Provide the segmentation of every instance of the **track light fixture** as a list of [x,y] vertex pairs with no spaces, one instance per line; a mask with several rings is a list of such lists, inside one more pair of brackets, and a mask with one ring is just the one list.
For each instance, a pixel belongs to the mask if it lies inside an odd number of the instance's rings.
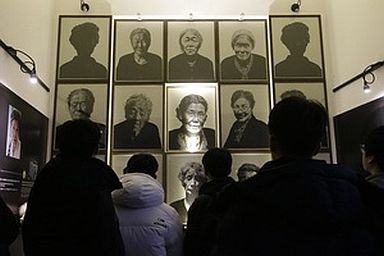
[[293,3],[291,6],[291,11],[296,13],[300,11],[301,4],[301,0],[297,0],[297,2]]
[[20,66],[20,71],[23,73],[29,74],[31,83],[34,84],[38,83],[48,92],[50,91],[48,87],[44,84],[44,82],[40,80],[36,73],[36,66],[35,62],[32,57],[25,52],[21,50],[17,49],[14,49],[13,47],[6,45],[0,38],[0,47],[4,49]]
[[80,0],[80,10],[85,13],[87,13],[90,9],[90,5],[83,0]]

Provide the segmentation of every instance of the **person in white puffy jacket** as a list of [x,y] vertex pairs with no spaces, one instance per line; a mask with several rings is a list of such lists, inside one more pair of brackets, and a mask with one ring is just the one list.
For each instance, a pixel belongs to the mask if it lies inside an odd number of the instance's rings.
[[178,213],[170,206],[164,202],[164,191],[162,186],[156,179],[156,173],[158,168],[158,164],[156,160],[152,155],[145,153],[140,153],[132,156],[129,160],[127,166],[124,170],[124,174],[119,178],[124,188],[113,191],[112,195],[119,219],[121,236],[124,242],[126,256],[182,256],[183,236],[182,225]]

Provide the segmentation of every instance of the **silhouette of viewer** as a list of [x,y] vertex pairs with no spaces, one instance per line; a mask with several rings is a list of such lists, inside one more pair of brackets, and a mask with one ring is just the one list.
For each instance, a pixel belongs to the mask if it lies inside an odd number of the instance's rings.
[[136,28],[131,32],[130,37],[130,42],[134,51],[121,57],[118,64],[117,69],[117,80],[161,80],[162,76],[162,59],[158,55],[148,52],[148,50],[151,44],[151,34],[147,29],[143,28]]
[[222,79],[239,79],[243,80],[252,79],[266,79],[266,59],[262,56],[251,52],[255,49],[255,39],[252,33],[247,30],[241,29],[234,32],[231,43],[233,50],[235,54],[224,59],[221,64],[221,73]]
[[322,71],[320,67],[315,63],[311,61],[306,57],[304,55],[307,46],[310,41],[310,37],[309,30],[308,26],[303,23],[299,22],[294,22],[283,27],[282,31],[281,38],[282,43],[286,46],[290,53],[286,58],[286,59],[275,65],[276,76],[280,77],[321,77]]
[[149,121],[152,110],[152,102],[145,94],[133,94],[126,101],[124,109],[125,109],[125,116],[126,120],[115,125],[114,130],[114,148],[161,148],[161,144],[158,127],[153,123]]
[[203,40],[202,36],[198,30],[192,28],[188,28],[181,33],[179,38],[179,42],[182,53],[170,59],[169,64],[169,79],[174,80],[190,80],[194,79],[199,80],[213,80],[213,62],[206,57],[199,54],[198,52],[202,44]]
[[93,79],[107,79],[107,70],[104,65],[100,64],[91,56],[96,46],[99,42],[99,27],[93,23],[87,22],[75,26],[72,30],[69,40],[72,45],[76,50],[77,54],[72,60],[64,64],[60,68],[60,78],[70,78]]

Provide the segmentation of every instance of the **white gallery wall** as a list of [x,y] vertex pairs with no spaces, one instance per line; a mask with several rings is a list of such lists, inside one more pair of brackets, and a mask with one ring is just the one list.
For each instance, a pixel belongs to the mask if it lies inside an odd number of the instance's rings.
[[[299,15],[310,14],[321,14],[324,40],[325,60],[327,82],[328,100],[331,116],[338,114],[384,95],[384,68],[375,71],[376,81],[372,86],[372,91],[369,95],[362,93],[361,79],[333,94],[332,89],[360,72],[368,65],[384,58],[384,31],[381,26],[384,22],[384,1],[380,0],[363,1],[359,0],[302,0],[302,6]],[[37,64],[37,72],[41,78],[51,89],[50,94],[37,85],[30,86],[27,75],[20,73],[18,65],[0,48],[0,81],[29,103],[51,119],[53,112],[54,81],[56,58],[58,15],[84,15],[79,9],[79,0],[36,0],[32,1],[12,0],[0,0],[0,38],[9,45],[24,50],[34,58]],[[241,12],[245,14],[244,18],[250,17],[283,14],[294,15],[290,10],[290,6],[295,0],[242,0],[238,1],[222,0],[143,0],[139,1],[127,0],[87,0],[92,9],[85,15],[97,15],[102,14],[133,17],[140,13],[143,19],[148,17],[186,19],[191,12],[194,18],[232,18],[239,17]]]

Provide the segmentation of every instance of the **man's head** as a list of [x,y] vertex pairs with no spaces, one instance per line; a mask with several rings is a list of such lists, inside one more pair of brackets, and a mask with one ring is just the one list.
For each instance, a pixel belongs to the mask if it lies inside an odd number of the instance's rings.
[[208,103],[202,96],[193,94],[191,94],[184,97],[180,102],[176,110],[177,118],[182,122],[184,130],[191,135],[200,133],[204,125],[207,118]]
[[10,122],[10,139],[14,141],[15,142],[19,141],[20,137],[20,129],[21,115],[19,111],[15,110],[14,109],[11,113]]
[[131,32],[130,36],[130,40],[132,47],[134,51],[138,56],[142,56],[146,54],[151,43],[151,37],[150,33],[147,29],[143,28],[136,28]]
[[287,25],[283,27],[282,31],[281,40],[286,47],[287,47],[291,54],[292,55],[302,56],[306,50],[307,45],[310,41],[309,29],[308,26],[303,23],[299,22],[294,22],[292,23]]
[[99,33],[98,35],[99,30],[98,26],[93,23],[87,22],[74,26],[71,32],[71,34],[69,40],[70,42],[76,50],[78,54],[79,55],[90,56],[94,50],[95,46],[99,43]]
[[242,181],[247,179],[255,175],[256,175],[260,168],[256,165],[251,163],[245,163],[241,165],[237,171],[237,176],[239,181]]
[[232,37],[232,41],[231,44],[236,56],[239,60],[248,60],[251,55],[251,53],[255,46],[255,40],[253,34],[249,31],[244,29],[240,29],[240,30],[235,31]]
[[146,95],[142,94],[134,94],[128,98],[125,104],[125,118],[129,121],[133,122],[134,128],[135,129],[139,131],[148,121],[150,117],[152,109],[152,102]]
[[100,131],[96,123],[89,120],[76,119],[78,120],[71,120],[64,123],[58,131],[57,136],[57,144],[61,154],[65,156],[84,157],[89,157],[97,153],[99,140],[100,140]]
[[192,28],[188,28],[181,33],[179,38],[179,42],[181,49],[186,55],[191,56],[197,54],[197,53],[201,46],[202,42],[203,41],[202,36],[198,30]]
[[70,93],[67,98],[67,102],[70,115],[73,120],[78,119],[89,119],[94,107],[95,99],[93,94],[89,89],[85,88],[80,88],[72,91]]
[[379,172],[384,172],[384,126],[379,126],[371,131],[366,137],[362,146],[363,156],[362,161],[364,169],[369,172],[373,174]]
[[207,176],[213,179],[224,177],[228,176],[231,172],[232,164],[232,157],[230,153],[227,149],[223,148],[214,148],[210,149],[203,155],[202,162]]
[[268,125],[271,136],[270,137],[270,141],[272,156],[275,159],[283,156],[288,157],[292,157],[309,158],[318,153],[320,147],[320,143],[326,131],[327,119],[327,113],[322,104],[314,100],[309,100],[298,97],[289,97],[278,102],[270,112]]
[[232,94],[231,101],[231,105],[233,112],[235,116],[238,121],[243,122],[247,120],[251,117],[255,103],[255,101],[253,95],[250,91],[242,90],[237,90]]
[[126,167],[123,171],[124,174],[129,173],[144,173],[156,178],[156,173],[158,170],[159,165],[155,157],[152,155],[148,153],[140,153],[138,154],[134,154],[129,160]]

